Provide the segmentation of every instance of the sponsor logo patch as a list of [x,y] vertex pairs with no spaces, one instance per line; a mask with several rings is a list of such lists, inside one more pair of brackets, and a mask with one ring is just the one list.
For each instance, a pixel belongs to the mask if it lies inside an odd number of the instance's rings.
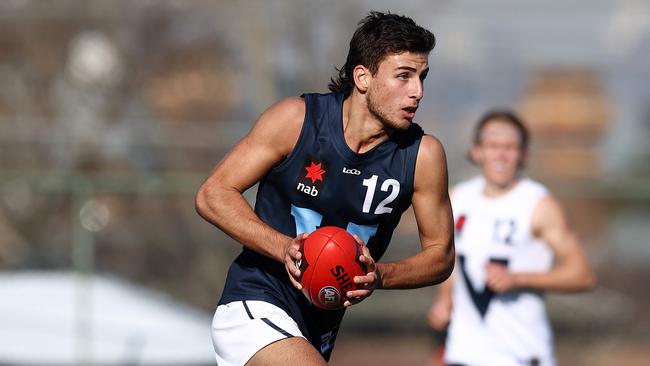
[[329,169],[327,162],[312,158],[309,158],[305,160],[304,170],[299,175],[296,187],[296,190],[312,197],[317,197],[322,190],[326,175]]
[[352,169],[344,167],[343,168],[342,172],[345,174],[356,175],[360,175],[361,173],[362,172],[356,169]]

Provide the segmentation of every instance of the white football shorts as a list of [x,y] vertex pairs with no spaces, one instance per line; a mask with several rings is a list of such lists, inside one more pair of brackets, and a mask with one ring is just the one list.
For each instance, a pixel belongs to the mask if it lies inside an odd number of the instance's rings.
[[261,301],[237,301],[218,306],[213,317],[212,328],[212,340],[216,354],[217,366],[244,366],[254,354],[266,346],[276,341],[291,337],[304,337],[295,321],[282,309],[269,303]]

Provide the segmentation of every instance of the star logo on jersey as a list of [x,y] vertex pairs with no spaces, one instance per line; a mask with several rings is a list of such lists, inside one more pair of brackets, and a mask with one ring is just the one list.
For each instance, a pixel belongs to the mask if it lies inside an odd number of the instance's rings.
[[305,177],[311,179],[313,185],[316,181],[323,181],[323,174],[327,171],[322,168],[322,164],[320,161],[317,165],[313,162],[311,162],[311,165],[304,168],[308,171]]
[[298,175],[296,190],[306,195],[313,197],[318,197],[323,188],[324,180],[324,175],[329,171],[329,164],[316,156],[307,156],[304,161],[303,170]]

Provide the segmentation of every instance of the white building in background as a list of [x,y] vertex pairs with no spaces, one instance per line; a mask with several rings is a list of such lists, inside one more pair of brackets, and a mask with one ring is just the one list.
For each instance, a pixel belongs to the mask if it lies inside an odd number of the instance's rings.
[[86,276],[70,272],[25,271],[21,272],[0,272],[0,364],[25,365],[213,365],[215,361],[210,336],[210,315],[194,308],[178,303],[165,296],[112,277],[98,276]]

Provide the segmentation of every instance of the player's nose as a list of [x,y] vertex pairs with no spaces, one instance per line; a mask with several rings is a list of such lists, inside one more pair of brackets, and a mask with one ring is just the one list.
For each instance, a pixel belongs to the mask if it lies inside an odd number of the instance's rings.
[[423,85],[422,81],[418,78],[414,78],[410,88],[409,91],[409,97],[417,100],[418,101],[422,99],[423,97]]

